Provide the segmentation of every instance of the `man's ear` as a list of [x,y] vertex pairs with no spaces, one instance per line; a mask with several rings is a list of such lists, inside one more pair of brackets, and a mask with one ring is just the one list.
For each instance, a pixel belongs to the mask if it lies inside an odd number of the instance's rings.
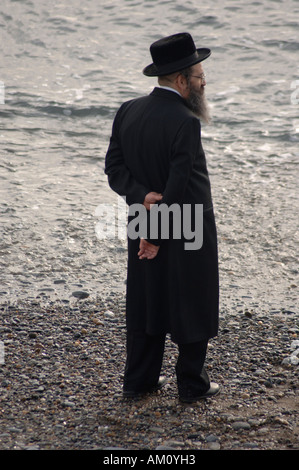
[[181,95],[185,98],[189,95],[189,91],[188,82],[186,78],[183,74],[179,74],[176,79],[176,85]]

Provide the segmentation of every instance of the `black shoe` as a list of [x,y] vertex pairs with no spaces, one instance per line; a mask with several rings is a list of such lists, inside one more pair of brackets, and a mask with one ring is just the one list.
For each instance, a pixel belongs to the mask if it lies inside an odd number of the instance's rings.
[[126,398],[139,398],[148,393],[152,393],[161,389],[166,383],[167,382],[165,377],[160,377],[157,384],[151,387],[140,390],[123,390],[123,397]]
[[204,393],[201,395],[197,396],[193,396],[188,394],[185,396],[181,396],[179,397],[180,401],[181,401],[185,403],[193,403],[201,399],[209,398],[215,396],[220,392],[220,388],[218,384],[211,381],[209,390]]

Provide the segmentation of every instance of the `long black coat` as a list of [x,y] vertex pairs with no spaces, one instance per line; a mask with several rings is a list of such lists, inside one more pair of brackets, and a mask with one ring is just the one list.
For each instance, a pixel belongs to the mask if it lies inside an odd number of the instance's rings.
[[217,240],[210,186],[204,151],[201,144],[200,121],[187,107],[184,99],[174,92],[160,88],[156,88],[147,96],[135,99],[123,104],[115,116],[109,148],[106,155],[105,170],[111,188],[121,196],[125,196],[128,204],[143,203],[146,194],[152,191],[164,194],[161,203],[170,204],[191,204],[193,208],[198,204],[203,204],[203,244],[199,250],[185,250],[185,238],[162,240],[157,257],[152,260],[139,260],[137,255],[139,248],[139,240],[128,239],[127,307],[126,316],[128,330],[145,331],[150,334],[170,333],[173,341],[179,343],[195,342],[215,336],[218,331],[218,312],[219,294]]

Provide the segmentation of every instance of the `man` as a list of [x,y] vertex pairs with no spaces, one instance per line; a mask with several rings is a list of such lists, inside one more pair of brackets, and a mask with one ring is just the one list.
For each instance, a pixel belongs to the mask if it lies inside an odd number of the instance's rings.
[[[155,41],[150,48],[153,63],[143,69],[145,76],[158,77],[159,85],[147,96],[131,100],[122,105],[115,116],[109,147],[106,155],[105,170],[111,188],[121,196],[125,197],[130,208],[140,205],[146,209],[145,221],[148,230],[138,238],[128,235],[128,261],[126,314],[127,336],[127,354],[123,390],[125,397],[136,397],[158,389],[165,383],[159,379],[163,357],[166,333],[178,346],[179,353],[176,368],[178,392],[181,401],[191,403],[218,393],[220,386],[210,381],[204,366],[209,338],[218,335],[218,268],[217,239],[209,179],[200,134],[200,118],[208,121],[209,117],[204,95],[205,79],[201,62],[210,56],[211,50],[204,48],[196,49],[190,33],[180,33]],[[191,223],[194,229],[198,208],[202,207],[202,245],[196,249],[186,249],[186,236],[182,232],[180,237],[174,235],[175,216],[169,211],[166,216],[171,227],[168,238],[162,237],[160,227],[157,236],[152,237],[152,211],[157,208],[174,206],[191,208]],[[129,226],[135,216],[129,211]]]

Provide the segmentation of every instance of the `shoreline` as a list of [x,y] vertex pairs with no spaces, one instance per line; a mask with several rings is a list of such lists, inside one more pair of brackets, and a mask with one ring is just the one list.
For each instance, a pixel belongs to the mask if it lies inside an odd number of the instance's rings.
[[1,336],[4,346],[4,362],[1,366],[1,415],[0,450],[7,450],[161,450],[298,450],[298,400],[296,396],[296,387],[298,380],[298,363],[289,359],[297,357],[299,330],[296,314],[284,312],[267,314],[256,308],[228,311],[220,316],[219,336],[210,340],[206,366],[212,380],[220,383],[221,391],[218,396],[190,405],[183,404],[178,401],[174,368],[177,351],[176,346],[167,338],[162,374],[167,377],[167,384],[162,390],[136,401],[122,399],[122,378],[125,356],[125,298],[123,293],[111,292],[102,297],[90,298],[75,297],[68,303],[57,300],[41,302],[40,300],[3,302],[0,307],[2,317]]

